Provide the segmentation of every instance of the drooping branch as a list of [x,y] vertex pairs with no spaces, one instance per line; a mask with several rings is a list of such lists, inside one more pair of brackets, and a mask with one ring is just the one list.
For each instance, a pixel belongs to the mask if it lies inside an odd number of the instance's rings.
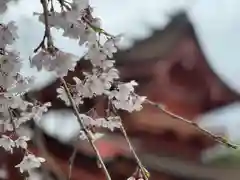
[[[149,173],[143,165],[136,152],[128,136],[124,126],[123,125],[122,121],[120,118],[121,122],[120,129],[130,149],[131,153],[132,153],[135,160],[141,172],[142,177],[143,175],[144,180],[148,180],[150,175]],[[117,114],[118,116],[117,111],[114,106],[112,106],[112,110],[113,112],[117,117]]]
[[109,173],[104,163],[102,158],[101,157],[100,153],[95,145],[93,141],[92,133],[85,127],[84,123],[80,117],[80,115],[78,111],[77,107],[72,96],[68,87],[65,80],[62,78],[60,78],[61,81],[63,85],[64,89],[65,90],[69,100],[74,112],[75,116],[76,116],[79,123],[89,142],[93,149],[96,154],[98,160],[102,167],[107,179],[110,180],[111,180],[110,174]]
[[146,100],[145,103],[152,105],[157,108],[162,112],[173,118],[174,118],[183,122],[194,127],[199,131],[211,138],[215,141],[228,147],[233,149],[237,149],[240,148],[236,145],[231,143],[223,137],[219,136],[213,134],[207,130],[202,128],[195,122],[182,117],[173,113],[165,108],[164,107],[163,105],[153,102],[149,100]]

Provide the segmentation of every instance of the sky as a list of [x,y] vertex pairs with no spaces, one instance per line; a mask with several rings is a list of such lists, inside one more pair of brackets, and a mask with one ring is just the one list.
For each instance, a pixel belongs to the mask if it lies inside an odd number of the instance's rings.
[[[210,65],[217,74],[232,88],[240,93],[240,80],[237,78],[240,77],[240,13],[239,9],[240,5],[240,0],[150,0],[146,1],[132,0],[89,0],[94,8],[95,14],[101,18],[103,22],[103,28],[112,34],[124,34],[125,40],[125,44],[130,46],[134,39],[141,39],[151,35],[153,29],[162,28],[169,22],[169,15],[178,10],[182,9],[186,9],[194,26],[202,48],[207,58]],[[25,61],[23,73],[27,75],[36,75],[36,84],[41,86],[54,79],[51,74],[44,72],[38,73],[33,69],[29,69],[28,57],[32,55],[33,49],[38,45],[43,35],[43,25],[38,22],[36,17],[33,16],[33,11],[40,11],[41,7],[38,0],[33,3],[33,0],[20,0],[18,4],[11,5],[6,15],[2,18],[4,21],[15,20],[19,26],[19,33],[21,38],[17,41],[16,46],[22,53],[22,56]],[[61,37],[60,32],[54,31],[54,39],[57,46],[69,52],[79,55],[83,55],[84,49],[79,47],[76,41]],[[227,114],[228,123],[221,120],[222,124],[228,127],[231,134],[232,139],[240,139],[240,134],[236,128],[238,124],[237,116]],[[59,133],[55,130],[61,128],[56,126],[56,122],[48,124],[49,131]],[[66,125],[65,131],[67,135],[75,123],[71,125]],[[49,123],[49,119],[57,119],[50,114],[47,119]],[[233,113],[240,112],[240,106],[238,106],[239,109]],[[211,122],[220,123],[217,120]],[[222,113],[222,117],[226,114],[227,113]]]

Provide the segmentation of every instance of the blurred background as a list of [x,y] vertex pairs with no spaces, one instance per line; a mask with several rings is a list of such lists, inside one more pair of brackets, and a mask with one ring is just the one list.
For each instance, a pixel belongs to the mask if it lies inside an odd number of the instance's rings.
[[[147,96],[151,101],[163,104],[172,112],[197,123],[202,127],[218,136],[222,136],[235,145],[240,144],[240,101],[240,60],[240,10],[240,0],[150,0],[146,1],[132,0],[90,0],[90,4],[94,7],[94,13],[102,19],[103,29],[115,35],[123,34],[124,38],[120,46],[120,51],[114,55],[123,81],[135,79],[139,84],[137,90],[139,94]],[[171,117],[152,106],[146,104],[141,112],[122,115],[125,126],[136,151],[146,168],[150,171],[152,180],[238,180],[240,176],[240,149],[233,149],[220,144],[191,125]],[[35,84],[32,89],[41,102],[51,101],[55,102],[54,107],[44,116],[39,125],[43,132],[44,142],[47,150],[54,159],[46,167],[48,173],[54,173],[53,177],[58,179],[67,177],[68,167],[68,160],[71,155],[73,145],[78,147],[77,156],[73,170],[72,179],[77,180],[83,179],[94,180],[104,179],[104,175],[96,166],[96,158],[87,142],[73,143],[73,139],[80,128],[73,114],[65,107],[60,105],[55,99],[54,89],[56,80],[52,74],[47,72],[39,72],[29,67],[29,57],[42,38],[44,28],[32,13],[41,11],[41,7],[37,1],[27,0],[19,0],[15,3],[10,2],[8,12],[1,17],[1,21],[15,20],[19,27],[19,40],[15,44],[25,62],[22,72],[26,75],[35,76]],[[114,180],[127,179],[135,170],[135,162],[124,139],[119,132],[110,133],[104,132],[96,135],[96,143],[103,157]],[[11,180],[20,179],[19,175],[11,166],[19,161],[18,155],[10,156],[1,151],[2,170],[0,174],[2,178]],[[58,47],[82,57],[86,49],[78,46],[77,42],[61,37],[61,33],[53,29],[54,39]],[[34,172],[33,180],[47,179]],[[41,150],[33,147],[33,151],[41,154]],[[104,105],[100,103],[95,106],[100,109]]]

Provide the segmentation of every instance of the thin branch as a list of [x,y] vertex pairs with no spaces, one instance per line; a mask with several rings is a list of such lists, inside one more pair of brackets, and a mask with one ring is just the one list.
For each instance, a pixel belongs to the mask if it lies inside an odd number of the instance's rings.
[[69,159],[69,167],[68,180],[71,180],[72,174],[72,170],[74,163],[77,153],[77,145],[74,145],[74,149],[70,158]]
[[107,180],[111,180],[111,178],[107,169],[96,146],[95,146],[91,132],[85,127],[84,123],[80,117],[80,115],[78,111],[77,107],[72,96],[68,87],[65,80],[62,78],[60,78],[61,81],[65,90],[71,105],[73,109],[74,114],[75,114],[80,125],[87,138],[87,139],[95,152],[99,162],[101,165],[106,176]]
[[17,135],[17,130],[13,117],[12,113],[10,108],[8,108],[8,111],[10,119],[11,125],[12,123],[14,133]]
[[120,127],[124,137],[126,140],[131,152],[132,152],[133,155],[142,173],[144,180],[148,180],[148,175],[147,175],[148,173],[145,167],[143,166],[141,161],[136,153],[135,149],[134,148],[131,143],[130,139],[129,139],[125,129],[123,125],[121,123],[121,127]]
[[220,136],[215,135],[210,132],[207,130],[202,128],[195,122],[182,117],[173,113],[168,110],[166,110],[163,106],[163,105],[153,102],[149,100],[144,101],[149,104],[154,106],[164,113],[172,117],[173,118],[180,120],[185,123],[190,125],[194,127],[201,132],[211,138],[215,141],[226,146],[230,148],[237,149],[238,149],[238,146],[229,142],[224,138]]
[[[149,174],[145,167],[143,165],[136,152],[131,142],[123,125],[122,121],[121,119],[121,124],[120,128],[123,135],[129,147],[129,148],[133,155],[139,168],[142,173],[144,180],[148,180],[149,178]],[[111,110],[112,109],[114,114],[117,116],[118,116],[118,115],[117,111],[113,105],[112,106]]]
[[45,32],[44,36],[47,37],[47,43],[48,47],[52,47],[53,46],[53,42],[50,29],[48,18],[49,14],[48,7],[46,0],[40,0],[40,1],[42,5],[44,17],[45,25]]
[[[88,140],[96,154],[97,157],[103,169],[107,179],[110,180],[111,180],[111,178],[105,165],[102,159],[98,150],[93,141],[92,135],[90,131],[88,131],[80,117],[77,107],[75,103],[68,87],[64,79],[62,78],[60,78],[61,81],[68,97],[73,109],[75,116],[76,114],[77,119],[85,134]],[[45,25],[45,35],[47,38],[47,42],[48,48],[52,48],[53,47],[53,43],[51,34],[50,29],[48,18],[49,13],[46,0],[40,0],[40,1],[42,5],[44,15]]]

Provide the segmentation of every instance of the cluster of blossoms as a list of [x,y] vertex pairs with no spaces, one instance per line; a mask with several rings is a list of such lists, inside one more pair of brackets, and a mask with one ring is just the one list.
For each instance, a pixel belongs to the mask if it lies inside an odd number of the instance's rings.
[[[88,0],[74,0],[70,2],[63,0],[40,0],[43,9],[43,13],[33,13],[39,16],[39,21],[45,25],[45,33],[42,41],[35,50],[31,60],[31,66],[36,67],[39,71],[44,69],[55,73],[57,77],[61,79],[68,74],[68,71],[74,71],[76,65],[79,58],[72,54],[63,51],[56,47],[51,35],[51,28],[64,30],[62,36],[77,40],[79,45],[87,47],[88,51],[84,58],[91,62],[92,71],[83,72],[84,78],[74,77],[74,84],[68,85],[69,94],[64,86],[57,87],[58,98],[64,101],[67,106],[74,106],[78,107],[84,103],[84,98],[94,98],[100,96],[104,96],[110,104],[109,108],[115,112],[109,113],[105,118],[95,118],[90,115],[77,113],[80,120],[86,127],[94,126],[107,128],[111,130],[121,127],[121,119],[116,113],[118,109],[130,112],[141,110],[145,98],[134,93],[134,87],[138,84],[134,81],[126,83],[119,82],[119,72],[114,66],[113,54],[117,51],[117,45],[121,39],[120,35],[115,37],[105,32],[101,27],[101,20],[92,16],[93,9],[90,6]],[[50,103],[43,104],[39,104],[26,101],[22,98],[24,93],[26,93],[33,79],[23,77],[19,74],[21,67],[21,61],[19,58],[19,54],[14,51],[11,46],[17,38],[16,27],[12,21],[6,25],[0,24],[0,84],[1,88],[0,101],[0,112],[2,115],[0,123],[4,126],[4,132],[14,132],[12,133],[5,133],[0,139],[0,146],[11,152],[14,147],[25,149],[25,155],[22,161],[15,167],[19,167],[21,172],[25,171],[29,171],[33,168],[40,166],[44,159],[35,156],[27,150],[27,143],[30,139],[24,136],[16,137],[16,130],[22,124],[31,119],[40,120],[43,113],[45,113],[50,105]],[[81,131],[79,138],[86,139],[86,131]],[[54,2],[59,4],[61,10],[56,10]],[[4,10],[6,5],[7,0],[3,5]]]
[[[24,100],[24,95],[29,89],[33,81],[33,77],[25,77],[20,74],[21,67],[22,65],[22,61],[19,56],[19,53],[14,50],[13,44],[18,37],[17,32],[17,28],[13,21],[6,24],[0,24],[0,124],[1,128],[0,137],[0,146],[11,153],[13,153],[13,148],[20,148],[24,150],[24,156],[22,160],[16,167],[19,167],[21,172],[30,170],[30,169],[39,167],[41,163],[45,159],[36,156],[27,150],[27,142],[31,139],[26,136],[20,136],[17,132],[21,125],[30,120],[34,119],[38,120],[44,112],[46,112],[50,104],[48,103],[42,105],[38,105],[28,101]],[[2,10],[6,10],[5,5],[7,4],[2,4],[0,8],[5,8]],[[7,1],[3,1],[6,3]]]
[[[67,75],[69,71],[73,71],[76,65],[76,57],[72,54],[62,51],[54,45],[51,36],[50,29],[54,28],[63,30],[63,36],[77,40],[80,45],[84,45],[88,50],[84,58],[90,61],[92,66],[91,71],[83,72],[84,78],[73,77],[75,84],[72,84],[68,87],[74,100],[74,102],[77,106],[84,103],[83,98],[93,98],[99,96],[106,96],[111,104],[117,109],[125,110],[131,112],[141,109],[145,98],[137,95],[134,92],[134,87],[138,84],[134,81],[123,83],[119,82],[119,72],[114,66],[113,54],[117,51],[116,45],[121,40],[120,36],[113,37],[101,29],[101,22],[99,19],[92,16],[92,9],[89,4],[88,0],[74,0],[70,3],[65,1],[58,1],[61,7],[60,11],[55,10],[54,6],[50,2],[45,8],[43,13],[34,13],[39,16],[39,21],[45,24],[46,29],[44,37],[39,47],[35,50],[35,54],[32,58],[32,66],[40,70],[43,68],[49,71],[55,72],[58,77],[63,77]],[[67,106],[71,106],[72,105],[64,86],[57,88],[58,98],[64,101]],[[116,125],[110,125],[106,127],[115,127],[119,126],[120,121],[113,121],[109,120],[108,123],[116,123]],[[85,117],[83,123],[88,127],[90,122],[86,119],[91,119],[91,117]],[[97,120],[93,120],[91,125],[95,126]],[[98,123],[98,125],[103,124],[107,124],[105,123]]]

